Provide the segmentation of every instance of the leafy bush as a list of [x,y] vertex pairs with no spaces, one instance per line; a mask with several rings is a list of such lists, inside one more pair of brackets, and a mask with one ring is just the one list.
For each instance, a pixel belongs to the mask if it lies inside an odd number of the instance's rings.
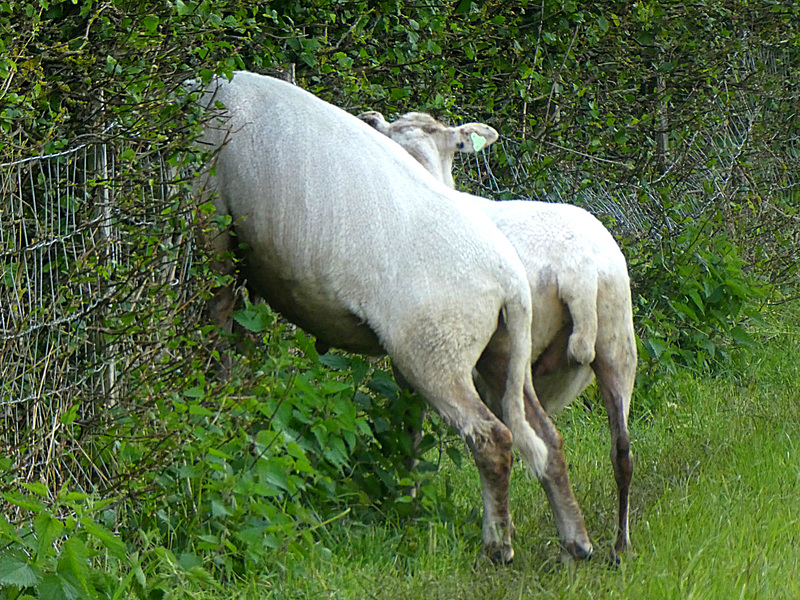
[[[307,555],[321,528],[356,511],[368,520],[375,507],[384,515],[436,514],[448,519],[452,510],[445,492],[428,481],[435,466],[426,462],[412,475],[406,467],[413,453],[406,424],[422,424],[420,399],[398,388],[389,374],[356,356],[318,355],[311,338],[278,320],[262,303],[237,312],[237,321],[264,340],[250,357],[241,356],[231,382],[207,380],[196,367],[180,393],[166,393],[136,419],[125,413],[106,433],[108,451],[115,455],[122,473],[135,464],[139,469],[135,484],[125,486],[126,499],[108,493],[104,501],[64,490],[48,502],[48,489],[40,484],[22,484],[27,493],[7,492],[3,499],[21,509],[18,528],[4,519],[0,543],[8,547],[0,560],[0,582],[8,599],[23,593],[41,598],[110,597],[118,589],[132,590],[147,598],[173,597],[186,582],[206,588],[211,582],[242,577],[255,566],[281,572]],[[422,451],[431,450],[447,431],[436,419],[423,440]],[[409,487],[420,485],[419,502],[408,497]],[[446,452],[460,461],[457,445]],[[155,465],[145,451],[162,457]]]
[[0,599],[13,600],[35,597],[52,600],[80,598],[105,598],[118,597],[135,580],[143,586],[145,581],[137,553],[129,554],[126,544],[108,528],[117,526],[112,500],[94,501],[86,495],[62,489],[53,499],[44,484],[23,484],[26,493],[4,493],[3,501],[30,514],[31,519],[19,528],[11,524],[6,515],[0,514],[0,590]]
[[171,452],[171,462],[158,469],[128,518],[131,531],[148,531],[172,551],[203,557],[203,566],[228,579],[243,575],[253,563],[282,569],[293,563],[292,557],[308,551],[316,530],[360,507],[367,510],[377,502],[387,509],[406,506],[405,487],[414,483],[404,466],[410,447],[407,434],[393,420],[400,404],[368,394],[369,389],[398,394],[385,372],[373,369],[363,358],[337,355],[318,356],[311,338],[279,321],[263,303],[236,313],[237,321],[264,339],[249,357],[241,357],[232,382],[213,382],[201,376],[157,403],[158,418],[169,431],[180,432]]
[[736,248],[723,233],[704,235],[703,226],[686,222],[680,235],[669,244],[654,248],[651,255],[632,262],[638,285],[637,320],[639,331],[639,351],[642,364],[637,382],[645,396],[650,383],[662,372],[675,373],[681,368],[696,372],[711,372],[729,364],[731,349],[737,346],[750,346],[754,343],[747,330],[748,321],[759,321],[758,308],[768,289],[765,283],[746,270],[747,266]]

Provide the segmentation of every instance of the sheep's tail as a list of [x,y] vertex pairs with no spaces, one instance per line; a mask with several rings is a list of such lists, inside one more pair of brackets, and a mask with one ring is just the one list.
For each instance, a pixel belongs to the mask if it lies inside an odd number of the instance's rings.
[[588,365],[594,360],[598,326],[597,306],[598,286],[598,275],[595,269],[592,274],[586,273],[586,264],[579,278],[577,274],[565,283],[559,282],[559,292],[562,299],[566,304],[571,316],[573,327],[568,342],[567,354],[569,358],[579,364]]
[[502,400],[503,420],[512,432],[514,439],[514,447],[519,450],[525,462],[535,477],[540,477],[544,474],[547,461],[547,448],[543,440],[537,436],[526,418],[523,394],[527,392],[535,397],[531,377],[531,315],[530,300],[528,295],[527,304],[523,301],[507,302],[506,307],[506,324],[510,345],[506,385]]

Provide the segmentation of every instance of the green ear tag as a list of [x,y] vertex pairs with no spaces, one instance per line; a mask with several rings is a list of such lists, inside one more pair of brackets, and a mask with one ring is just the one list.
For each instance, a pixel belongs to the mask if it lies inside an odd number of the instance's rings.
[[470,135],[470,140],[471,138],[473,148],[475,152],[479,152],[483,148],[485,147],[486,143],[486,138],[476,133],[472,132]]

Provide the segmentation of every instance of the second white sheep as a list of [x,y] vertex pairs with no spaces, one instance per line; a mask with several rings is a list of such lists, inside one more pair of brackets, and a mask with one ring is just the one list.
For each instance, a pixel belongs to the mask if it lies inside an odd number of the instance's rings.
[[[630,545],[628,525],[629,491],[633,468],[627,422],[637,362],[629,279],[625,258],[613,237],[597,218],[577,206],[533,201],[511,201],[497,202],[465,196],[465,200],[477,204],[514,246],[526,270],[533,303],[532,340],[532,369],[536,394],[542,406],[551,415],[574,400],[596,377],[607,410],[612,439],[611,455],[618,491],[619,510],[615,551],[622,551]],[[372,111],[358,116],[402,146],[436,178],[453,188],[452,166],[455,152],[478,152],[498,139],[498,133],[490,126],[480,123],[469,123],[456,127],[444,125],[425,113],[410,112],[389,124],[380,113]]]

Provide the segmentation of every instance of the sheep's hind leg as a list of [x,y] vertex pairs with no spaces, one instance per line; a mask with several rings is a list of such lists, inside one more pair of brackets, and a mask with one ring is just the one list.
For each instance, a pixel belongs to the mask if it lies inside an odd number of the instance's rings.
[[494,563],[507,564],[512,562],[514,555],[511,538],[514,531],[509,508],[509,489],[510,475],[513,462],[512,453],[513,435],[496,417],[493,422],[488,418],[493,416],[483,405],[484,412],[477,427],[471,427],[472,432],[465,436],[470,448],[480,474],[484,512],[483,516],[482,535],[483,551]]
[[534,431],[548,444],[549,456],[546,472],[539,478],[551,506],[563,547],[571,558],[586,559],[591,557],[593,550],[580,508],[571,489],[566,462],[563,453],[563,439],[538,401],[530,381],[526,381],[525,392],[525,406],[526,416]]
[[[549,501],[562,545],[569,558],[584,559],[591,557],[592,548],[580,509],[570,487],[566,463],[562,450],[563,439],[541,406],[533,388],[530,377],[526,377],[524,392],[525,413],[527,419],[537,436],[545,442],[548,452],[544,472],[536,473]],[[478,364],[478,369],[486,389],[486,394],[491,398],[499,398],[502,394],[505,377],[504,369],[500,367],[505,362],[486,350]],[[499,410],[499,402],[491,401],[494,410]]]
[[629,494],[633,471],[633,461],[630,449],[630,443],[627,420],[635,373],[635,355],[629,364],[621,365],[599,358],[592,364],[607,411],[611,436],[611,448],[610,455],[618,491],[618,512],[617,533],[612,558],[618,561],[620,552],[624,551],[630,547],[629,523]]

